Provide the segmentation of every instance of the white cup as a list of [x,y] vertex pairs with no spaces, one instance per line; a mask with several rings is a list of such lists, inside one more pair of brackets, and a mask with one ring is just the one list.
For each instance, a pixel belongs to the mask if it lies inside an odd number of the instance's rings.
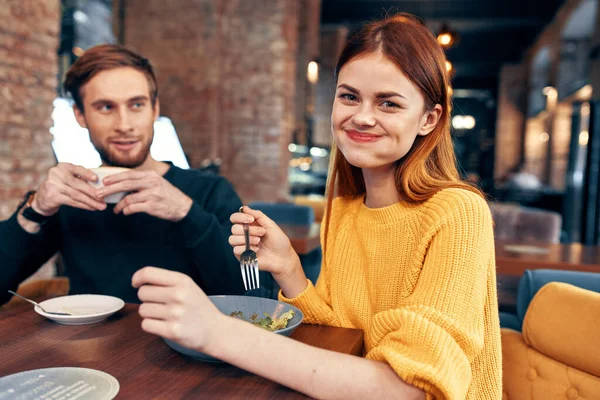
[[[93,186],[98,189],[104,187],[103,180],[105,177],[116,174],[131,170],[127,168],[115,167],[104,166],[101,167],[90,169],[93,172],[98,176],[98,180],[95,182],[88,182]],[[128,192],[118,192],[104,197],[104,201],[107,203],[118,203]]]

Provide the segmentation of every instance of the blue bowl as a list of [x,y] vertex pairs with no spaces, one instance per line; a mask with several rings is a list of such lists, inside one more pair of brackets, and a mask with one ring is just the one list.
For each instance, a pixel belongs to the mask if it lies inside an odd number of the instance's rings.
[[[272,332],[286,336],[290,336],[303,320],[303,313],[295,307],[285,303],[266,298],[243,296],[228,295],[226,296],[207,296],[224,315],[229,315],[233,312],[241,311],[245,320],[248,320],[254,313],[260,318],[264,317],[264,313],[276,318],[285,312],[293,309],[295,313],[293,318],[289,320],[286,328]],[[193,350],[180,345],[173,341],[163,338],[167,345],[177,352],[201,361],[210,362],[222,362],[222,361],[198,351]]]

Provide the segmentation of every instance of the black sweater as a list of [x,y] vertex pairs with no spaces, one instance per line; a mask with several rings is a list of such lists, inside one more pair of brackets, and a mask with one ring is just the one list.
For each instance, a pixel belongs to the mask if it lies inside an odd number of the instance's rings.
[[14,289],[59,250],[62,256],[67,276],[70,280],[70,294],[104,294],[118,297],[127,302],[139,302],[136,291],[131,285],[131,279],[134,272],[145,266],[154,266],[181,272],[192,277],[207,294],[240,294],[244,292],[239,265],[228,242],[231,228],[229,216],[240,208],[241,202],[230,183],[226,179],[194,170],[185,170],[172,166],[163,177],[195,201],[187,216],[179,222],[170,222],[142,213],[127,215],[113,213],[114,205],[110,205],[103,211],[90,211],[64,206],[35,234],[28,233],[17,223],[17,211],[7,220],[0,222],[0,305],[9,300],[11,295],[6,290]]

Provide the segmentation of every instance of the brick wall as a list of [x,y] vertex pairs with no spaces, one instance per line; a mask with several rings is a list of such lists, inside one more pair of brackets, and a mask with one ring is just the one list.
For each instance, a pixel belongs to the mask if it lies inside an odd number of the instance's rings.
[[192,166],[197,167],[206,158],[222,158],[221,173],[232,181],[244,201],[265,200],[270,201],[286,198],[288,192],[287,171],[289,159],[288,145],[296,122],[296,89],[299,36],[300,7],[320,3],[315,0],[252,0],[180,0],[175,4],[161,0],[128,0],[125,4],[124,44],[140,52],[151,59],[157,70],[162,114],[172,119]]
[[0,220],[10,215],[27,190],[36,187],[40,180],[55,162],[50,144],[51,136],[49,129],[51,125],[52,102],[56,95],[58,65],[56,53],[59,41],[60,17],[60,2],[56,0],[4,0],[0,9]]
[[214,158],[218,152],[211,139],[218,134],[218,110],[219,62],[219,43],[216,1],[178,1],[176,6],[163,0],[132,0],[125,3],[125,17],[124,44],[148,57],[156,68],[161,104],[161,114],[169,116],[173,121],[190,162],[194,166],[199,166],[203,158]]
[[290,157],[288,147],[295,124],[296,57],[298,50],[299,2],[286,0],[267,0],[252,2],[240,0],[230,2],[224,18],[228,25],[223,27],[222,51],[222,77],[221,124],[219,140],[220,153],[223,159],[223,174],[231,180],[245,202],[256,200],[274,201],[288,198],[288,165]]

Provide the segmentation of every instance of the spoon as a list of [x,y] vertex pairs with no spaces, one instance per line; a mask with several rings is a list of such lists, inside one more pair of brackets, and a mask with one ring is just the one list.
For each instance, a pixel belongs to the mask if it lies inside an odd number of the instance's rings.
[[41,305],[34,301],[24,297],[10,290],[7,291],[10,292],[10,293],[40,308],[43,312],[47,314],[58,315],[67,316],[71,316],[71,314],[62,312],[54,312],[46,311]]

